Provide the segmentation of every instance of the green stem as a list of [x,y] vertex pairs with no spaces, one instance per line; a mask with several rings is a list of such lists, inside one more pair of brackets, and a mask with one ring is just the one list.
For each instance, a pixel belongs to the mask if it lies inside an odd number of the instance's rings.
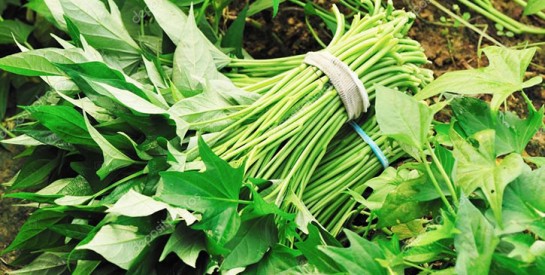
[[14,134],[6,128],[0,123],[0,130],[8,135],[9,137],[14,138],[17,136]]
[[457,205],[458,207],[458,202],[459,202],[455,188],[451,180],[449,174],[448,176],[443,166],[436,155],[429,142],[426,143],[427,147],[430,152],[433,161],[436,165],[443,178],[447,184],[447,186],[453,198],[456,207]]
[[428,162],[427,163],[425,152],[421,151],[420,155],[422,159],[422,163],[423,163],[430,178],[436,190],[440,196],[442,201],[446,205],[448,210],[452,215],[456,215],[456,213],[454,209],[451,205],[446,197],[442,191],[434,175]]
[[434,0],[429,0],[432,4],[450,16],[457,20],[465,26],[486,38],[491,42],[501,47],[505,47],[504,45],[484,32],[468,22],[466,20],[452,12],[448,9]]
[[145,170],[147,169],[144,169],[128,176],[114,183],[100,191],[96,193],[92,196],[93,199],[98,197],[115,188],[124,183],[148,173],[149,172]]

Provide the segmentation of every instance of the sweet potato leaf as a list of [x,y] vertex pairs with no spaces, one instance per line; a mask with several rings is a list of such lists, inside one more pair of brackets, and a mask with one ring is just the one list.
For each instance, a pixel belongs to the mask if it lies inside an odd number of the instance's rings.
[[508,48],[492,47],[488,47],[483,50],[489,60],[489,67],[460,71],[450,72],[443,75],[415,95],[416,100],[421,100],[445,92],[450,92],[467,95],[481,94],[485,93],[494,95],[491,102],[491,107],[494,112],[497,112],[500,106],[512,93],[541,83],[542,78],[538,76],[527,81],[524,81],[525,73],[536,51],[536,47],[522,50],[513,50]]
[[40,255],[29,264],[22,268],[14,271],[11,271],[10,274],[29,274],[27,275],[36,274],[61,274],[66,272],[68,266],[62,256],[66,255],[59,255],[56,253],[44,253]]
[[298,251],[282,245],[278,244],[273,247],[266,253],[264,258],[256,264],[250,266],[245,270],[245,274],[253,275],[262,274],[299,274],[304,272],[301,266],[301,262],[300,258],[302,254]]
[[544,9],[545,9],[545,1],[543,0],[528,0],[527,4],[524,10],[524,15],[530,15],[535,14],[539,12]]
[[388,274],[387,270],[379,263],[378,259],[385,259],[384,251],[375,243],[367,240],[348,230],[344,230],[345,233],[350,243],[350,247],[344,248],[325,246],[320,247],[320,250],[330,257],[341,269],[339,271],[345,272],[348,274],[357,274],[361,275],[366,274]]
[[192,267],[196,267],[197,260],[201,251],[206,251],[206,247],[205,236],[203,232],[198,230],[193,230],[188,227],[182,223],[177,226],[175,231],[171,234],[164,248],[159,261],[163,261],[172,251],[186,264]]
[[137,263],[134,261],[147,245],[147,236],[142,234],[138,233],[138,228],[134,226],[122,225],[105,225],[98,231],[91,241],[83,245],[78,246],[76,249],[80,250],[85,249],[92,250],[104,257],[105,259],[121,268],[126,270]]
[[497,163],[494,147],[494,130],[482,130],[471,137],[478,142],[478,148],[474,147],[453,131],[451,135],[455,148],[453,152],[457,160],[454,176],[455,183],[461,187],[464,193],[468,196],[478,188],[482,190],[493,212],[497,222],[501,227],[502,221],[501,212],[503,196],[505,187],[522,173],[524,165],[522,157],[518,154],[512,153]]
[[220,268],[223,270],[228,270],[240,267],[244,267],[258,262],[273,245],[278,242],[278,233],[272,214],[264,217],[243,221],[236,235],[224,246],[231,251],[225,257]]
[[41,106],[35,106],[27,107],[27,109],[33,117],[64,141],[76,145],[84,145],[94,147],[96,144],[91,137],[88,132],[82,115],[71,107],[65,106],[58,106],[45,105]]
[[83,51],[80,48],[66,49],[45,48],[43,49],[31,50],[7,56],[0,59],[0,69],[17,74],[29,76],[57,76],[65,74],[55,66],[54,63],[63,64],[71,64],[79,62],[85,62],[88,60]]
[[514,152],[522,154],[529,142],[542,126],[544,107],[538,111],[533,107],[531,102],[527,102],[528,106],[528,115],[526,119],[521,119],[515,114],[511,112],[501,112],[494,118],[487,103],[478,99],[467,97],[454,99],[451,103],[452,109],[457,122],[463,130],[466,136],[470,136],[480,131],[488,129],[496,129],[495,147],[496,155],[499,156]]
[[[243,38],[246,20],[246,15],[248,11],[248,6],[246,6],[238,13],[237,17],[229,27],[226,32],[221,42],[222,47],[227,48],[232,48],[237,58],[243,58],[242,50]],[[278,9],[278,2],[275,9],[275,15]]]
[[462,196],[459,207],[456,220],[456,228],[461,232],[454,237],[454,244],[457,252],[457,256],[455,269],[457,274],[487,274],[490,268],[493,254],[499,241],[494,232],[494,228],[471,202],[466,198]]
[[503,205],[503,210],[502,214],[505,225],[504,232],[508,233],[519,232],[526,230],[534,232],[542,238],[545,238],[545,220],[542,215],[545,211],[545,200],[543,200],[543,195],[545,191],[545,168],[543,167],[532,172],[526,169],[524,173],[509,185],[506,187]]
[[140,50],[139,46],[130,36],[124,27],[116,4],[112,1],[107,1],[111,11],[109,13],[104,4],[98,0],[91,0],[75,4],[73,1],[65,0],[60,0],[65,16],[69,18],[92,46],[98,49],[125,54],[138,54]]
[[14,43],[14,40],[20,43],[23,43],[27,41],[28,37],[33,30],[33,26],[28,25],[20,21],[16,20],[4,20],[0,22],[0,44],[10,44]]
[[175,206],[195,211],[202,214],[202,220],[193,226],[194,229],[204,230],[210,241],[221,247],[235,236],[240,225],[240,217],[237,210],[239,197],[239,192],[242,185],[243,175],[243,167],[233,168],[226,162],[214,154],[202,139],[199,139],[199,151],[202,159],[206,166],[206,171],[202,172],[192,171],[182,172],[164,172],[160,173],[162,182],[158,189],[157,194],[158,199]]
[[381,130],[385,135],[393,138],[400,143],[402,148],[409,154],[417,160],[421,159],[420,153],[427,141],[428,134],[431,124],[435,112],[430,108],[422,103],[420,103],[412,97],[395,90],[381,86],[377,88],[376,116]]
[[59,211],[54,211],[46,209],[40,209],[35,211],[23,225],[15,238],[7,248],[1,252],[2,255],[11,251],[22,249],[39,249],[54,245],[55,245],[60,238],[60,235],[55,234],[48,230],[51,226],[57,223],[66,217],[66,214]]
[[172,207],[165,203],[155,200],[152,198],[141,194],[131,189],[118,200],[114,205],[109,208],[106,212],[116,215],[131,217],[144,217],[149,216],[159,211],[166,210],[170,213],[171,218],[174,220],[181,218],[189,225],[194,223],[197,219],[188,210]]
[[120,151],[115,147],[94,128],[89,121],[85,113],[84,114],[84,121],[89,134],[94,141],[100,148],[102,150],[104,161],[97,173],[100,179],[104,179],[107,175],[114,171],[131,165],[136,162],[130,158]]
[[[194,27],[189,27],[186,25],[194,25],[196,20],[192,17],[192,22],[189,21],[189,17],[185,14],[173,3],[167,0],[144,0],[147,6],[161,27],[173,42],[176,45],[188,39],[187,35],[187,30],[190,30]],[[213,45],[204,35],[200,30],[193,29],[196,41],[192,43],[202,43],[201,45],[211,54],[216,68],[221,68],[230,63],[230,58]]]

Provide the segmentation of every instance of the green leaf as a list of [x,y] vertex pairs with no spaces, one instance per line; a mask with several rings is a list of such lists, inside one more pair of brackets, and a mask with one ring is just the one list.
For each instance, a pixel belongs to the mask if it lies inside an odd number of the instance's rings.
[[[244,107],[244,105],[236,105],[232,104],[219,94],[219,91],[214,89],[206,89],[203,93],[187,98],[185,98],[179,101],[172,106],[169,111],[175,116],[190,124],[192,129],[210,132],[216,132],[233,123],[234,119],[228,119],[227,117]],[[200,126],[192,126],[198,123]]]
[[530,15],[535,14],[545,9],[545,1],[543,0],[528,0],[527,4],[524,11],[524,15]]
[[428,85],[421,91],[415,95],[416,99],[421,100],[445,92],[450,92],[468,95],[472,95],[486,93],[493,95],[491,106],[493,111],[497,111],[502,103],[514,92],[539,84],[543,80],[540,76],[524,82],[524,78],[525,72],[535,53],[536,48],[532,48],[521,50],[513,50],[508,48],[492,47],[488,47],[483,50],[488,58],[490,66],[483,68],[461,71],[449,72],[443,75]]
[[487,103],[479,99],[463,97],[452,100],[451,105],[457,121],[467,136],[470,136],[480,131],[488,129],[496,129],[496,135],[495,148],[497,156],[514,152],[520,154],[524,151],[527,144],[542,126],[543,114],[544,109],[542,108],[537,112],[530,101],[528,104],[528,115],[526,119],[520,119],[516,114],[509,112],[500,112],[496,118],[498,120],[494,120]]
[[109,0],[108,3],[111,12],[107,11],[105,4],[98,0],[91,0],[79,3],[69,0],[60,0],[65,16],[69,18],[79,30],[89,43],[89,44],[98,49],[113,52],[127,54],[138,54],[140,49],[136,42],[132,39],[123,25],[119,11],[117,7],[113,1]]
[[54,24],[58,24],[57,23],[53,17],[52,13],[50,12],[48,7],[46,3],[46,1],[40,0],[29,0],[25,7],[34,11],[38,14],[47,19],[50,23]]
[[20,43],[24,43],[27,41],[28,37],[33,30],[33,26],[31,26],[17,20],[4,20],[0,22],[0,44],[13,44],[14,40]]
[[231,251],[224,259],[221,266],[221,270],[228,270],[240,267],[244,267],[256,263],[262,259],[265,254],[274,244],[278,242],[278,234],[273,215],[269,215],[267,216],[245,221],[241,225],[237,233],[232,240],[224,246]]
[[505,226],[504,232],[507,233],[521,232],[527,230],[537,233],[541,238],[545,238],[545,225],[542,213],[545,213],[545,200],[543,200],[543,194],[545,194],[545,167],[541,167],[539,170],[531,171],[528,169],[510,184],[506,187],[503,204],[503,218]]
[[89,225],[81,224],[56,224],[49,228],[53,231],[63,236],[79,240],[86,238],[88,234],[92,231],[94,227]]
[[502,242],[508,243],[512,248],[509,252],[507,256],[529,264],[534,263],[538,257],[545,257],[545,242],[540,240],[535,240],[535,238],[528,234],[516,234],[503,237]]
[[237,212],[239,193],[243,179],[243,166],[236,168],[231,167],[227,162],[215,155],[204,141],[200,137],[199,142],[199,149],[201,157],[206,166],[206,171],[201,173],[196,171],[180,172],[161,172],[162,184],[158,187],[157,194],[157,198],[172,205],[196,211],[202,214],[202,220],[192,228],[204,230],[211,241],[221,247],[234,237],[240,225],[240,217]]
[[466,136],[470,136],[480,131],[488,129],[495,129],[495,122],[492,116],[489,105],[484,101],[476,98],[466,97],[459,97],[461,98],[456,98],[451,101],[451,105],[454,116],[461,127]]
[[65,106],[60,106],[45,105],[41,106],[36,106],[26,107],[33,117],[64,141],[76,145],[84,145],[92,147],[96,147],[96,144],[91,137],[85,125],[85,122],[82,115],[71,107]]
[[85,204],[90,201],[93,197],[94,196],[65,196],[54,200],[55,204],[62,206],[77,206]]
[[19,231],[13,242],[0,254],[4,254],[15,250],[26,249],[43,249],[55,243],[59,239],[60,235],[51,235],[48,231],[47,233],[48,228],[65,218],[65,214],[61,212],[44,209],[36,210],[23,225]]
[[301,253],[286,246],[279,244],[274,245],[259,262],[253,265],[248,267],[244,272],[244,274],[252,275],[263,274],[299,274],[304,273],[300,265],[301,261],[297,258],[300,257]]
[[[195,25],[195,21],[193,17],[191,23],[188,16],[183,13],[175,4],[167,0],[144,0],[147,6],[150,10],[161,27],[173,42],[175,45],[179,45],[181,42],[185,41],[189,43],[198,43],[204,47],[212,56],[215,67],[221,68],[230,63],[230,58],[223,53],[208,40],[202,32],[187,25]],[[188,32],[196,36],[192,37],[196,41],[188,42]]]
[[134,261],[147,245],[147,236],[138,233],[138,229],[134,226],[118,225],[105,225],[99,230],[89,243],[77,247],[78,250],[85,249],[92,250],[104,257],[108,261],[126,270],[135,264],[139,264]]
[[82,196],[89,195],[93,194],[93,190],[87,181],[83,176],[79,175],[74,178],[66,178],[57,180],[40,190],[36,192],[36,194],[45,195],[57,195]]
[[541,128],[543,124],[544,112],[543,106],[539,111],[535,110],[529,101],[529,107],[527,119],[520,119],[515,113],[509,112],[499,114],[498,119],[498,123],[496,128],[498,139],[496,143],[496,154],[501,155],[513,152],[521,154],[524,152],[527,145],[534,136]]
[[[226,48],[230,48],[234,49],[234,54],[239,58],[243,58],[242,50],[243,42],[243,38],[246,20],[247,10],[248,12],[248,6],[245,6],[238,14],[236,19],[230,25],[222,39],[221,43],[222,47]],[[278,8],[278,0],[276,0],[277,4],[275,10],[275,15]]]
[[80,48],[64,49],[44,48],[46,49],[31,50],[7,56],[0,59],[0,69],[20,75],[31,76],[50,76],[63,75],[63,72],[56,67],[53,63],[60,64],[71,64],[88,61],[88,59]]
[[413,240],[408,245],[414,247],[420,246],[424,246],[432,244],[440,240],[454,238],[455,234],[460,233],[455,227],[455,223],[454,218],[445,211],[441,210],[441,216],[440,216],[442,223],[435,225],[432,224],[427,227],[429,229],[433,229],[421,234],[420,234]]
[[76,267],[72,272],[73,275],[85,275],[92,274],[95,269],[100,265],[101,261],[80,260],[79,260],[78,259]]
[[295,243],[295,245],[308,261],[312,265],[317,267],[321,272],[328,273],[337,273],[342,270],[339,264],[334,261],[325,253],[321,247],[326,247],[330,248],[335,245],[341,246],[339,245],[341,244],[328,242],[328,239],[323,236],[322,235],[319,230],[318,227],[313,224],[308,224],[308,234],[307,238],[303,241]]
[[0,140],[0,143],[5,144],[19,145],[33,147],[43,145],[45,144],[37,140],[32,137],[25,134],[23,134],[18,136],[17,137],[4,140]]
[[208,79],[214,79],[218,78],[219,73],[216,68],[211,54],[207,48],[205,42],[201,37],[201,32],[197,27],[191,10],[186,24],[183,25],[184,39],[180,40],[174,53],[173,62],[172,80],[178,89],[187,97],[197,94],[204,90],[204,85]]
[[197,220],[193,215],[186,210],[172,207],[165,203],[157,201],[150,197],[141,194],[131,189],[125,194],[112,206],[106,212],[121,216],[134,217],[144,217],[149,216],[159,211],[166,210],[170,213],[173,220],[179,217],[183,218],[188,225],[193,223]]
[[174,233],[171,234],[164,248],[159,261],[162,262],[172,251],[186,264],[194,268],[196,267],[197,260],[201,251],[206,251],[205,236],[203,232],[191,229],[182,223],[177,226],[177,227]]
[[67,29],[69,35],[72,39],[72,42],[76,47],[81,48],[83,47],[82,40],[83,39],[79,30],[69,17],[65,16],[64,17],[66,23]]
[[[365,185],[372,189],[372,193],[363,204],[370,209],[374,211],[378,211],[382,208],[395,208],[399,206],[398,204],[424,202],[433,200],[439,197],[436,190],[430,184],[426,184],[428,179],[424,174],[417,170],[412,170],[402,167],[397,170],[393,167],[389,167],[379,176],[368,181]],[[383,211],[385,215],[389,215],[388,211]],[[400,202],[395,198],[399,196]],[[392,205],[387,207],[387,203]],[[412,207],[408,207],[410,210]],[[401,209],[396,209],[401,211]]]
[[285,2],[285,0],[255,0],[257,1],[252,1],[249,7],[248,13],[247,16],[252,16],[266,9],[272,8],[276,10],[276,13],[273,9],[273,16],[275,16],[276,15],[278,10],[279,4]]
[[111,98],[114,99],[129,108],[137,112],[144,114],[165,114],[168,112],[166,110],[151,103],[145,99],[126,89],[121,89],[105,83],[98,82],[84,76],[83,78],[89,86],[100,94],[106,95]]
[[34,158],[31,158],[28,160],[20,171],[18,177],[10,188],[11,190],[16,189],[20,189],[32,187],[40,185],[48,179],[56,168],[59,163],[60,159],[56,156],[53,160],[50,156],[42,156],[34,154]]
[[26,274],[30,275],[43,274],[62,274],[66,271],[67,267],[66,261],[61,257],[53,253],[46,253],[41,254],[29,264],[22,268],[15,271],[8,272],[11,274]]
[[507,156],[497,164],[496,155],[494,151],[494,130],[484,130],[473,135],[473,139],[478,142],[478,148],[474,147],[463,139],[453,131],[451,135],[454,145],[454,149],[453,153],[457,160],[455,168],[454,179],[455,183],[461,187],[464,193],[468,196],[478,188],[482,190],[493,212],[497,222],[502,225],[501,210],[503,195],[505,187],[522,173],[524,163],[522,157],[518,154],[513,153]]
[[364,275],[367,274],[371,275],[384,274],[388,274],[386,269],[382,267],[380,263],[376,260],[385,258],[384,251],[376,244],[367,240],[348,230],[344,230],[345,233],[350,243],[350,247],[344,248],[325,246],[320,247],[319,249],[329,256],[336,263],[342,268],[341,270],[350,274]]
[[92,126],[84,112],[84,119],[87,129],[89,133],[92,138],[101,149],[103,153],[104,162],[100,168],[97,173],[101,180],[105,178],[109,174],[114,171],[131,165],[135,163],[135,161],[131,159],[115,147],[107,140]]
[[47,203],[51,204],[54,203],[55,199],[62,197],[62,195],[42,195],[33,193],[25,192],[19,192],[17,193],[13,193],[5,194],[4,193],[3,198],[12,198],[24,200],[27,200],[40,203]]
[[379,219],[377,226],[379,228],[395,225],[407,222],[425,215],[433,210],[434,202],[439,196],[424,174],[417,174],[404,178],[399,175],[393,183],[389,183],[395,185],[394,189],[389,191],[380,209],[375,210],[375,213]]
[[499,240],[496,236],[493,227],[472,203],[466,198],[462,196],[460,203],[456,221],[456,228],[461,232],[453,238],[457,254],[456,264],[455,268],[457,274],[488,274],[493,254]]
[[56,91],[58,95],[75,106],[81,109],[92,117],[99,122],[103,122],[112,121],[113,117],[110,115],[108,110],[104,108],[98,106],[87,97],[79,99],[73,99],[67,96],[59,91]]
[[427,137],[434,114],[430,108],[423,104],[418,102],[412,97],[389,88],[383,87],[377,87],[376,115],[378,123],[382,132],[386,135],[393,138],[401,144],[404,150],[417,160],[421,160],[420,153],[424,145],[427,141]]

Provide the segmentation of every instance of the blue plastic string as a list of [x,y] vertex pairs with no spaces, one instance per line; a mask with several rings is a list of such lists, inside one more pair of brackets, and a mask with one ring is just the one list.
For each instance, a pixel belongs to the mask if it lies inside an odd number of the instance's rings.
[[371,149],[379,160],[385,170],[389,166],[389,162],[385,154],[384,153],[376,143],[372,140],[370,136],[366,134],[364,130],[355,122],[354,121],[350,121],[349,123],[363,140],[369,145]]

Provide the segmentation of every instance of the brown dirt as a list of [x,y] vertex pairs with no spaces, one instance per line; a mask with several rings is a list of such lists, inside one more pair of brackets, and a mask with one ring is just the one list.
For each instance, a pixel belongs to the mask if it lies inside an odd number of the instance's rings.
[[[2,198],[0,201],[0,251],[6,248],[11,242],[17,233],[19,229],[28,216],[28,211],[22,208],[15,207],[16,200]],[[10,180],[20,167],[20,161],[16,160],[13,160],[16,150],[13,148],[9,148],[14,151],[5,150],[4,148],[0,148],[0,183],[4,183]],[[0,273],[3,274],[9,270],[5,264],[10,262],[14,259],[15,253],[10,253],[0,258]],[[0,186],[0,196],[2,196],[6,191],[4,186]]]

